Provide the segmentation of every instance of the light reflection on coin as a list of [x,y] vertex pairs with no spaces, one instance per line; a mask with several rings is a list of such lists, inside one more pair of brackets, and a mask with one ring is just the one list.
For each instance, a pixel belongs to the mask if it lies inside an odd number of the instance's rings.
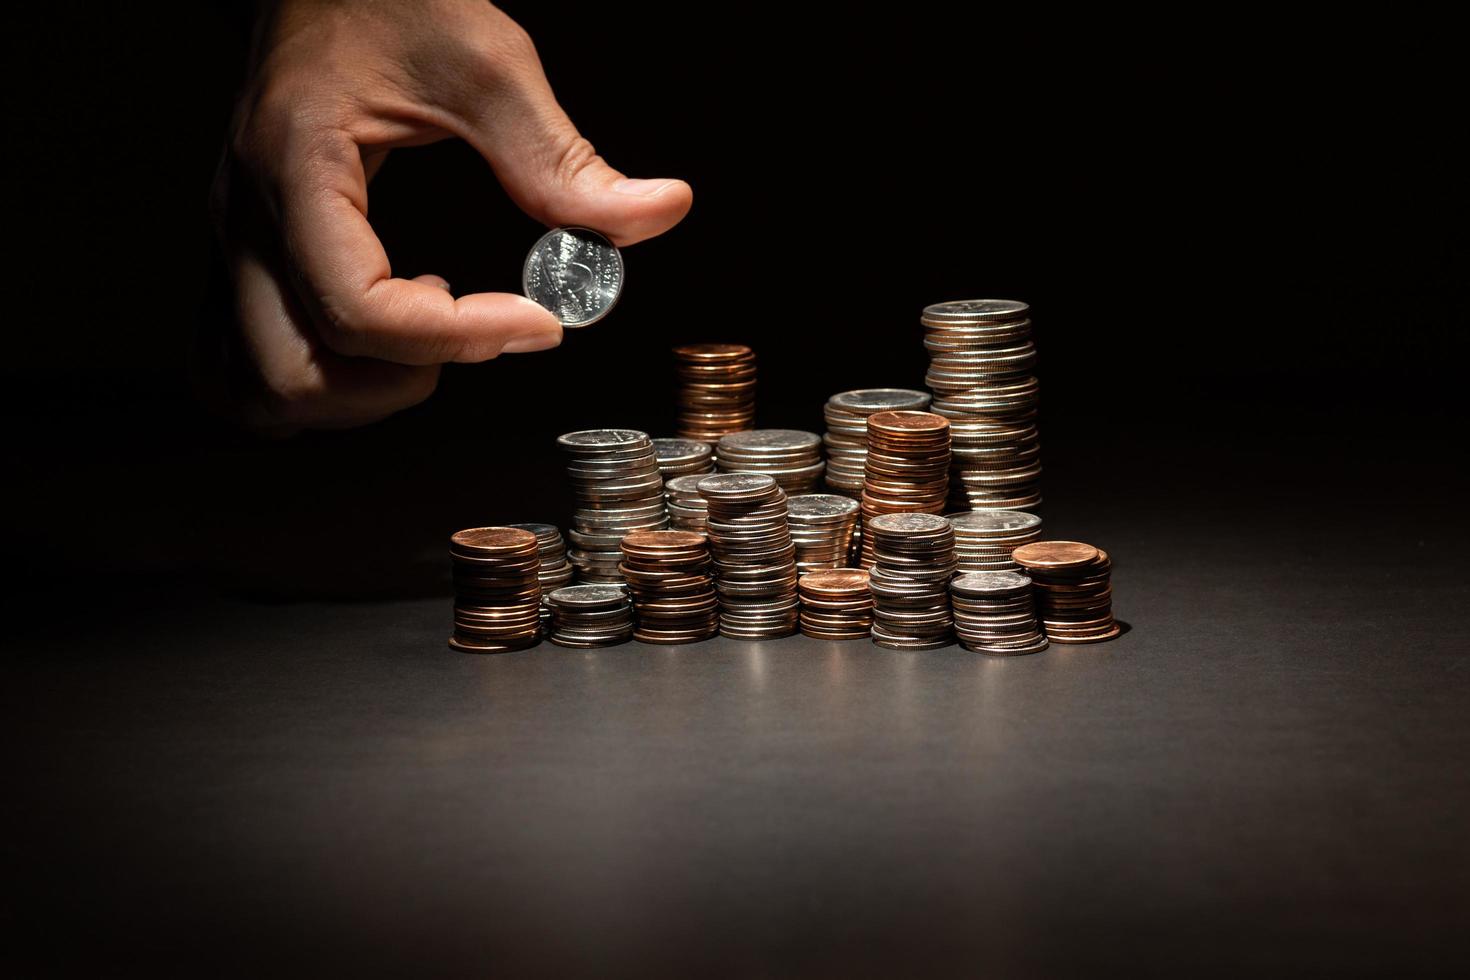
[[523,269],[523,293],[555,314],[565,328],[578,328],[592,324],[607,315],[617,302],[624,284],[624,268],[620,252],[606,237],[590,229],[571,227],[554,229],[540,238],[530,250]]

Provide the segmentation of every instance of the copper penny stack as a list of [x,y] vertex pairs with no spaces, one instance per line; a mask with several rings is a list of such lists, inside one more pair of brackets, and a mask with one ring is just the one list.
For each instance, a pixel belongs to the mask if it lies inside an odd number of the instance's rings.
[[570,585],[575,570],[568,561],[566,547],[561,532],[555,525],[540,523],[514,523],[506,526],[529,531],[537,536],[540,564],[539,579],[542,597],[541,606],[541,620],[542,634],[544,637],[551,617],[551,609],[548,603],[548,596],[557,589]]
[[810,572],[802,576],[797,584],[801,603],[800,628],[803,635],[828,640],[867,639],[870,635],[873,618],[873,597],[869,587],[869,571],[845,568]]
[[731,638],[758,640],[789,635],[797,630],[799,612],[795,550],[788,527],[786,495],[769,474],[729,474],[710,475],[700,481],[698,489],[708,504],[708,529],[720,602],[720,633]]
[[643,642],[661,644],[693,643],[712,637],[719,631],[719,603],[711,575],[710,543],[706,535],[685,531],[661,530],[628,533],[620,545],[625,558],[620,567],[632,596],[636,622],[634,637]]
[[788,524],[796,552],[796,564],[800,576],[814,571],[843,568],[848,565],[853,537],[860,511],[858,502],[848,497],[832,494],[803,494],[788,497]]
[[867,420],[871,415],[885,411],[926,411],[932,398],[928,392],[904,389],[861,389],[834,394],[827,402],[824,408],[827,430],[823,438],[827,460],[825,483],[829,491],[860,499],[863,490],[867,447]]
[[931,364],[925,382],[935,394],[931,410],[951,420],[954,471],[952,475],[953,509],[964,510],[1032,508],[1041,502],[1038,483],[1041,470],[1036,420],[1039,391],[1037,379],[1031,375],[1036,359],[1027,304],[1010,300],[967,300],[926,306],[921,317]]
[[1016,571],[1021,567],[1012,559],[1012,552],[1017,547],[1040,539],[1042,522],[1039,516],[1024,511],[1008,510],[982,510],[947,515],[955,532],[955,550],[960,572]]
[[458,531],[449,539],[455,593],[453,634],[449,640],[450,647],[464,652],[491,653],[525,648],[538,643],[541,598],[537,536],[530,531],[508,527],[484,527]]
[[1018,655],[1038,652],[1048,647],[1048,640],[1037,620],[1030,578],[1018,572],[1001,571],[961,574],[951,581],[951,593],[956,632],[962,645],[973,651],[997,655]]
[[664,482],[671,529],[705,533],[707,529],[707,504],[698,491],[698,484],[708,473],[677,476]]
[[722,436],[716,447],[716,468],[721,472],[746,472],[767,473],[773,477],[787,494],[809,493],[817,488],[825,468],[821,455],[821,439],[815,433],[784,429],[755,429]]
[[951,462],[949,421],[938,415],[924,412],[894,411],[873,414],[868,420],[868,449],[862,498],[863,532],[860,565],[871,568],[874,560],[871,536],[866,529],[879,515],[910,512],[941,514],[945,506]]
[[1013,559],[1029,572],[1037,605],[1048,639],[1055,643],[1087,643],[1108,640],[1120,635],[1121,629],[1113,618],[1111,606],[1110,559],[1106,552],[1087,544],[1070,541],[1041,541],[1017,547],[1012,554]]
[[715,468],[713,448],[709,443],[697,440],[680,438],[653,438],[653,444],[660,471],[666,483],[672,478],[682,475],[712,473]]
[[623,557],[618,545],[627,531],[667,528],[668,516],[663,484],[653,444],[645,432],[622,429],[597,429],[568,433],[558,438],[558,444],[568,455],[567,473],[577,501],[568,535],[573,548],[568,554],[583,583],[614,584],[623,581],[617,567]]
[[751,347],[731,344],[697,344],[675,347],[678,416],[676,430],[678,436],[715,444],[724,434],[751,428],[755,417],[756,359]]
[[634,630],[634,611],[628,591],[623,585],[593,585],[568,586],[554,591],[546,599],[553,613],[546,638],[555,645],[573,648],[597,648],[620,644],[630,639]]
[[870,572],[869,585],[875,601],[872,637],[875,644],[890,649],[928,650],[948,645],[953,640],[953,620],[949,585],[955,571],[952,527],[943,516],[924,513],[880,514],[866,525],[876,560]]

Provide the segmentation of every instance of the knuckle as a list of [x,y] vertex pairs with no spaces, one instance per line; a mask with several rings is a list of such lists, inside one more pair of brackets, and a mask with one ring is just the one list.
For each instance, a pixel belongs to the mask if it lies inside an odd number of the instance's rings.
[[575,182],[579,175],[591,167],[602,162],[600,157],[589,140],[577,134],[571,134],[566,140],[554,167],[556,178],[562,185],[569,185]]

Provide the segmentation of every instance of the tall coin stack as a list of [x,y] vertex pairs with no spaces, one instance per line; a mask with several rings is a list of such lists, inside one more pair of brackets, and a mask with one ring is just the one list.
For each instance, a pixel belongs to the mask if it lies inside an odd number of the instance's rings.
[[676,429],[680,437],[713,443],[726,433],[748,429],[753,425],[755,414],[756,358],[750,347],[732,344],[694,344],[674,348],[676,363],[678,417]]
[[712,473],[715,469],[712,446],[708,442],[679,438],[653,438],[653,443],[661,474],[666,481],[679,475]]
[[832,494],[802,494],[788,497],[788,522],[791,536],[796,548],[796,563],[799,574],[846,567],[850,555],[853,536],[860,510],[858,502],[848,497]]
[[575,648],[593,648],[610,646],[625,642],[632,637],[634,628],[633,608],[628,592],[622,585],[593,585],[564,586],[546,597],[553,614],[547,638],[556,645]]
[[539,641],[540,599],[538,544],[535,534],[521,529],[505,527],[485,527],[458,531],[449,539],[455,593],[453,634],[448,641],[452,648],[466,652],[498,652],[529,647]]
[[865,479],[862,497],[863,528],[861,566],[872,567],[874,548],[866,527],[879,515],[905,512],[942,513],[948,493],[950,462],[950,427],[947,420],[937,414],[909,411],[888,411],[874,414],[867,419],[869,445],[865,466]]
[[720,631],[723,636],[753,640],[786,636],[796,631],[799,613],[795,551],[788,527],[786,495],[769,474],[731,474],[707,475],[697,487],[708,504],[708,529],[721,608]]
[[999,655],[1017,655],[1037,652],[1046,649],[1048,641],[1037,620],[1030,579],[1026,575],[1010,571],[961,574],[950,583],[956,632],[962,645],[973,651]]
[[707,535],[675,530],[633,532],[624,537],[621,548],[625,557],[621,567],[632,596],[636,619],[635,638],[643,642],[662,644],[693,643],[714,636],[719,630],[719,603],[710,573],[711,559]]
[[886,411],[926,411],[932,398],[929,393],[915,390],[886,389],[863,389],[837,393],[830,397],[824,408],[827,430],[823,440],[827,457],[825,480],[828,490],[860,499],[863,488],[867,450],[867,418],[873,414]]
[[1121,634],[1121,628],[1113,618],[1111,604],[1110,559],[1106,552],[1084,543],[1068,541],[1039,541],[1018,547],[1013,553],[1013,559],[1029,572],[1037,605],[1048,640],[1057,643],[1085,643],[1109,640]]
[[677,476],[664,482],[671,528],[702,533],[707,532],[707,504],[698,491],[698,484],[707,474],[700,473]]
[[873,596],[869,587],[869,571],[843,568],[808,573],[800,578],[798,587],[801,604],[800,627],[804,635],[820,639],[839,640],[869,638],[873,619]]
[[1037,379],[1031,374],[1036,358],[1027,303],[1008,300],[972,300],[936,304],[925,308],[921,318],[931,363],[925,382],[935,394],[931,410],[951,420],[954,475],[951,482],[954,509],[1029,508],[1041,503],[1038,483],[1041,471],[1036,420],[1039,391]]
[[567,470],[577,501],[568,535],[573,548],[568,555],[584,583],[617,583],[623,580],[617,568],[623,556],[618,547],[624,534],[633,530],[666,528],[668,519],[662,479],[651,439],[641,431],[617,429],[595,429],[561,435],[557,444],[569,455]]
[[825,467],[821,455],[821,439],[815,433],[783,429],[758,429],[729,434],[720,439],[716,448],[716,467],[721,472],[752,472],[770,474],[787,494],[808,493],[816,489]]
[[947,515],[955,532],[955,548],[960,572],[1014,571],[1021,567],[1010,557],[1016,547],[1040,539],[1042,518],[1029,512],[1008,510],[981,510]]
[[925,513],[898,513],[876,516],[866,525],[876,561],[870,572],[869,586],[874,598],[873,642],[885,648],[923,650],[946,646],[953,638],[953,620],[949,588],[955,569],[953,529],[943,516]]
[[548,597],[555,590],[570,584],[575,571],[568,561],[566,546],[560,530],[554,525],[539,523],[517,523],[506,526],[529,531],[536,535],[538,543],[538,555],[540,563],[539,579],[541,590],[541,623],[544,636],[551,616],[551,609],[548,603]]

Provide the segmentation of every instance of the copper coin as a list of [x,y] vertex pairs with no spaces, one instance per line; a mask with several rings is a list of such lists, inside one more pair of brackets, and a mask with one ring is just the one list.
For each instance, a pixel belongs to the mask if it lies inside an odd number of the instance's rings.
[[1012,559],[1025,567],[1041,571],[1082,568],[1097,560],[1100,554],[1095,547],[1080,542],[1068,541],[1037,541],[1017,547],[1012,553]]

